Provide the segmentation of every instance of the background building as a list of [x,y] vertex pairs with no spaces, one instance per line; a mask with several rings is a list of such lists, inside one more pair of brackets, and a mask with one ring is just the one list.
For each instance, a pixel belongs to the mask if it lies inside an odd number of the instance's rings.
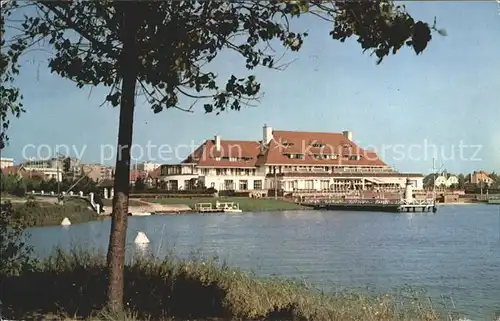
[[14,166],[14,159],[12,158],[7,158],[1,157],[0,160],[0,168],[3,168],[10,167]]
[[136,165],[135,168],[137,171],[149,173],[150,172],[152,172],[161,166],[161,164],[154,163],[148,162],[144,162]]
[[494,180],[491,178],[490,178],[488,173],[484,171],[475,171],[471,174],[470,178],[470,182],[473,184],[479,185],[482,183],[489,185],[493,184]]
[[52,158],[45,160],[28,160],[24,161],[21,165],[28,171],[36,171],[42,173],[46,179],[50,180],[51,179],[55,179],[58,181],[62,181],[64,172],[63,165],[63,158]]
[[114,176],[114,167],[100,164],[82,164],[81,167],[81,174],[79,175],[85,175],[87,176],[94,181],[99,182],[106,180],[112,180]]

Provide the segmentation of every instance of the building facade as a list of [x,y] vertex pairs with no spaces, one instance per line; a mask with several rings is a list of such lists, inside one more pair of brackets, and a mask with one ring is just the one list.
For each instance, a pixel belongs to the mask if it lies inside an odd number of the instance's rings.
[[437,187],[448,187],[459,184],[459,180],[457,176],[451,175],[448,177],[447,177],[443,175],[436,177],[434,184]]
[[395,171],[379,159],[375,152],[362,149],[352,141],[352,133],[348,131],[341,133],[329,133],[286,131],[277,131],[268,126],[264,126],[261,140],[251,141],[222,140],[220,136],[207,140],[178,165],[161,165],[159,180],[168,189],[190,189],[199,185],[220,190],[253,191],[281,190],[285,192],[302,191],[324,191],[343,192],[361,190],[399,190],[404,188],[408,177],[415,189],[423,189],[423,175],[400,173]]
[[27,160],[21,164],[28,171],[36,171],[42,173],[47,180],[54,179],[58,181],[62,181],[63,177],[64,169],[64,163],[62,158],[52,158],[44,160]]
[[7,158],[1,157],[0,160],[0,169],[14,166],[14,159],[12,158]]
[[81,165],[81,175],[85,175],[87,176],[92,180],[96,182],[100,182],[105,180],[109,180],[113,179],[114,175],[114,167],[100,164],[85,164]]
[[154,163],[148,162],[142,162],[144,163],[140,163],[135,166],[135,169],[139,171],[148,173],[152,172],[161,166],[161,164]]
[[484,171],[474,171],[471,175],[470,182],[473,184],[479,185],[483,184],[490,185],[494,182],[492,178],[490,178],[488,173]]

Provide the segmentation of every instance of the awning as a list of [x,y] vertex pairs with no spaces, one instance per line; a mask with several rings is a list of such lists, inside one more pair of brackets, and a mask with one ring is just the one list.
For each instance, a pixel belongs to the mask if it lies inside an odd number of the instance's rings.
[[403,181],[401,179],[395,178],[375,178],[371,177],[369,178],[365,178],[365,180],[369,181],[376,184],[399,184]]

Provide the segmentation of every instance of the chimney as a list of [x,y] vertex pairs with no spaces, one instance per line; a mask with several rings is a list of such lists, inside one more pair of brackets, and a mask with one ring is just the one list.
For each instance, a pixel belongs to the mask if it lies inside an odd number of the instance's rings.
[[269,127],[265,124],[263,128],[263,143],[266,144],[266,145],[270,143],[273,138],[273,136],[272,131],[273,133],[272,127]]
[[221,146],[220,136],[219,135],[215,135],[214,140],[215,144],[215,148],[217,152],[220,152]]
[[350,141],[352,141],[352,132],[350,131],[343,131],[343,136]]

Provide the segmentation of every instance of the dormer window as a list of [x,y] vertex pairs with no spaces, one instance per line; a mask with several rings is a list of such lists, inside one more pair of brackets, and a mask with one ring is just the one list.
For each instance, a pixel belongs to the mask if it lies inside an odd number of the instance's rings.
[[290,154],[292,153],[288,154],[289,153],[285,154],[284,155],[291,159],[304,159],[305,157],[305,155],[303,154]]
[[316,142],[314,143],[312,143],[311,146],[315,148],[320,148],[325,147],[325,144],[324,143]]
[[293,146],[295,144],[292,142],[285,141],[284,143],[283,141],[281,145],[285,147]]

